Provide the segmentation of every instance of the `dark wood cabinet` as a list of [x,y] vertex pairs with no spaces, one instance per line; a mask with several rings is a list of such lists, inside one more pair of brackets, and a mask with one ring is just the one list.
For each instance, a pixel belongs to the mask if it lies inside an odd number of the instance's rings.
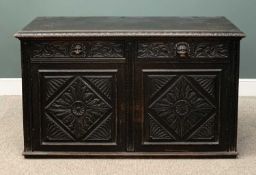
[[236,157],[238,79],[239,75],[239,43],[244,34],[225,18],[221,17],[214,18],[196,17],[187,18],[171,17],[63,17],[40,17],[35,20],[16,35],[21,41],[23,90],[24,131],[25,150],[23,154],[27,157],[77,157],[81,156],[86,157]]

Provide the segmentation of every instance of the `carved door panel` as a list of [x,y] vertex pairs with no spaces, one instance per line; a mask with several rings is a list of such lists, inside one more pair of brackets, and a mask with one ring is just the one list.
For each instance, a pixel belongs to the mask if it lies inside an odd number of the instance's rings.
[[212,66],[206,64],[202,67],[199,65],[188,65],[154,64],[154,65],[138,63],[136,67],[136,112],[135,118],[136,124],[135,128],[137,133],[139,133],[135,139],[135,147],[137,151],[203,151],[220,150],[225,149],[226,140],[224,131],[228,124],[225,123],[226,117],[224,113],[225,109],[220,107],[227,102],[227,88],[224,83],[227,72],[225,65]]
[[38,101],[41,103],[35,103],[33,107],[33,132],[34,141],[33,146],[35,150],[52,150],[63,151],[67,150],[78,151],[120,151],[125,148],[124,129],[126,106],[124,98],[125,94],[125,69],[123,65],[119,64],[106,66],[103,64],[86,64],[84,62],[82,66],[77,64],[39,65],[35,64],[32,71],[34,88],[33,95],[34,101]]

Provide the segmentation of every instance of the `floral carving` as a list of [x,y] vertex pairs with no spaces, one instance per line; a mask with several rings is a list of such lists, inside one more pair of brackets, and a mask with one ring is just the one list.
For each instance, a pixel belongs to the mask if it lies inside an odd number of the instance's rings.
[[50,42],[52,43],[44,42],[39,42],[41,43],[37,43],[33,44],[32,52],[32,56],[35,57],[66,57],[64,56],[68,55],[68,43],[64,42]]
[[215,107],[207,98],[203,96],[187,78],[181,75],[171,87],[162,93],[162,95],[154,101],[152,103],[149,107],[150,111],[149,111],[155,118],[160,123],[162,122],[167,124],[169,130],[174,133],[177,140],[186,140],[189,136],[191,132],[192,132],[200,126],[202,122],[206,121],[212,114],[215,109]]
[[118,58],[124,56],[124,47],[123,43],[119,42],[105,41],[81,41],[77,42],[73,41],[51,41],[47,42],[35,42],[32,46],[32,57],[37,58],[42,58],[46,57],[47,58],[51,57],[56,58],[82,57],[84,58],[89,57],[101,58],[102,57]]
[[198,42],[176,42],[178,43],[171,41],[167,42],[139,42],[138,45],[138,52],[137,57],[140,58],[178,58],[184,58],[188,57],[193,59],[194,58],[227,58],[229,52],[227,43],[206,42],[202,43]]
[[121,43],[109,42],[110,41],[106,41],[102,42],[93,42],[92,45],[90,52],[90,57],[123,57],[123,47]]
[[203,58],[207,57],[211,58],[215,57],[220,58],[227,58],[228,56],[228,47],[223,44],[215,44],[205,43],[201,43],[197,45],[196,45],[194,50],[194,54],[195,58]]
[[[89,133],[93,132],[92,128],[96,126],[101,125],[101,122],[111,113],[112,109],[111,105],[102,98],[83,78],[78,76],[70,83],[66,86],[64,90],[60,93],[46,106],[45,111],[46,109],[46,114],[53,118],[53,120],[60,124],[63,128],[65,130],[73,136],[75,140],[83,140]],[[102,129],[106,130],[107,126],[103,127],[102,125]],[[109,120],[111,119],[111,115],[109,118]],[[108,137],[104,139],[109,139]]]
[[151,42],[149,43],[139,43],[138,46],[138,58],[168,58],[169,56],[169,52],[171,51],[168,45],[168,43],[160,42]]

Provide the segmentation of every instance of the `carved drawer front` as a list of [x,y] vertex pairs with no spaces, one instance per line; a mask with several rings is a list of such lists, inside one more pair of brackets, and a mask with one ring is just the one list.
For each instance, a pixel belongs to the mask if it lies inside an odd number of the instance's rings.
[[86,41],[80,40],[78,41],[35,41],[31,42],[31,57],[36,60],[36,59],[43,58],[60,58],[58,59],[64,58],[68,59],[69,58],[82,58],[86,59],[91,58],[124,58],[124,42],[122,41]]
[[[142,121],[139,127],[141,134],[140,139],[138,141],[139,147],[143,147],[147,149],[153,149],[160,145],[159,149],[164,149],[164,151],[173,151],[181,149],[187,149],[186,145],[195,145],[188,148],[191,149],[196,149],[198,145],[202,147],[213,146],[219,146],[224,142],[219,138],[221,137],[220,126],[221,115],[220,106],[220,101],[223,100],[220,93],[222,88],[222,78],[223,74],[221,69],[203,70],[197,70],[185,69],[179,70],[171,69],[142,69],[142,88],[136,92],[141,95],[141,99],[144,99],[136,105],[143,105],[143,111],[137,113],[136,117],[142,116]],[[182,147],[177,147],[178,144]]]
[[229,51],[230,43],[226,41],[222,41],[208,40],[210,41],[191,39],[190,40],[186,39],[182,40],[182,39],[176,40],[178,39],[165,39],[167,40],[154,41],[150,40],[140,41],[138,42],[137,51],[137,56],[138,60],[143,59],[157,59],[173,61],[211,61],[215,60],[220,61],[226,61],[229,57]]
[[[120,128],[120,122],[124,117],[124,113],[120,109],[122,97],[117,94],[125,94],[122,92],[122,84],[118,85],[120,76],[117,69],[106,69],[102,70],[98,69],[88,70],[74,70],[63,69],[59,70],[38,70],[39,76],[40,86],[38,90],[40,94],[39,99],[41,105],[35,113],[35,129],[39,139],[36,148],[40,149],[49,146],[60,146],[60,149],[72,149],[71,146],[80,146],[81,149],[88,150],[99,147],[110,149],[120,148],[120,142],[122,131]],[[38,129],[39,122],[40,124],[40,132]]]

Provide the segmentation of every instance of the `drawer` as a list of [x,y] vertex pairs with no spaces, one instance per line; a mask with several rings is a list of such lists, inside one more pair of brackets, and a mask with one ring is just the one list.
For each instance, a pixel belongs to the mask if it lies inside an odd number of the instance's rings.
[[87,61],[91,60],[96,61],[101,61],[105,59],[124,60],[126,56],[124,50],[125,46],[125,42],[120,40],[88,40],[83,40],[47,40],[49,41],[41,40],[37,40],[29,42],[29,49],[31,61],[58,61]]
[[151,60],[156,61],[160,61],[189,62],[229,62],[232,46],[230,41],[218,39],[219,40],[213,39],[187,38],[181,39],[183,38],[173,38],[169,39],[157,39],[139,40],[137,43],[137,61]]

